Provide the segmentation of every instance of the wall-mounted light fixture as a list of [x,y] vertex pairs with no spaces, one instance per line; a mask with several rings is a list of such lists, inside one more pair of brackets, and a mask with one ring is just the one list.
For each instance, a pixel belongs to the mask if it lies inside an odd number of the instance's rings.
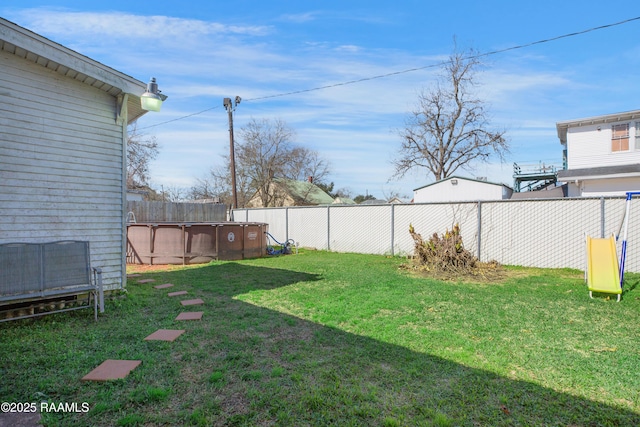
[[451,179],[451,181],[450,181],[452,185],[456,185],[458,184],[458,180],[456,179]]
[[160,111],[161,107],[163,101],[167,99],[166,95],[161,94],[161,92],[158,88],[155,77],[153,77],[147,85],[146,91],[140,97],[141,101],[141,105],[142,109],[156,112]]

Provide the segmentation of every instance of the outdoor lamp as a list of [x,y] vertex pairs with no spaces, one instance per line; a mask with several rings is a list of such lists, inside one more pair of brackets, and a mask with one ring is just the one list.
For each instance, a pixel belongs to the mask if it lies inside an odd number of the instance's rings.
[[141,101],[141,105],[142,109],[156,112],[160,111],[162,103],[168,96],[161,94],[154,76],[147,85],[146,91],[140,97]]

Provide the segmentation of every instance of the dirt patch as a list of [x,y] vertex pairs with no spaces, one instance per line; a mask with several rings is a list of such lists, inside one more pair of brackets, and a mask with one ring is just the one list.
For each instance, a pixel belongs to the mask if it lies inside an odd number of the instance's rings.
[[128,274],[142,274],[146,273],[164,271],[168,271],[180,269],[185,266],[179,265],[157,265],[135,264],[127,264],[126,270]]
[[498,263],[485,263],[477,262],[473,268],[465,271],[440,269],[436,270],[431,270],[419,267],[415,262],[411,262],[402,266],[402,267],[418,277],[430,278],[445,281],[469,283],[502,283],[513,276],[519,276],[520,273],[507,270]]

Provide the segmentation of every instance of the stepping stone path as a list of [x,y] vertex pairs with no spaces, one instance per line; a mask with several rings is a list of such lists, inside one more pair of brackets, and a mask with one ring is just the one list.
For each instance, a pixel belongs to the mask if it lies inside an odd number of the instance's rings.
[[170,297],[178,296],[183,295],[185,295],[189,292],[185,291],[177,291],[175,292],[171,292],[167,294]]
[[28,412],[0,412],[0,427],[42,427],[41,418],[41,414],[38,412],[26,413]]
[[116,360],[108,359],[86,375],[80,380],[85,381],[104,381],[124,378],[142,362],[139,360]]
[[[80,380],[85,381],[104,381],[124,378],[134,369],[141,364],[141,360],[116,360],[108,359],[86,375]],[[185,330],[174,330],[160,329],[143,339],[147,341],[159,340],[172,342],[185,332]],[[205,312],[181,312],[174,320],[201,320],[202,316]],[[200,305],[204,304],[203,300],[199,298],[198,299],[186,300],[181,301],[181,306]],[[188,291],[177,291],[166,294],[171,297],[188,294]],[[163,284],[154,286],[155,289],[165,289],[175,286],[170,283]],[[150,283],[156,281],[153,279],[136,280],[138,284]],[[142,274],[129,274],[127,278],[139,277]]]
[[203,300],[198,298],[199,299],[185,300],[181,301],[182,306],[199,305],[205,304]]
[[147,341],[159,340],[160,341],[168,341],[172,342],[185,332],[185,330],[175,330],[159,329],[159,330],[146,337],[144,340]]
[[174,319],[177,320],[201,320],[203,313],[204,312],[182,312]]

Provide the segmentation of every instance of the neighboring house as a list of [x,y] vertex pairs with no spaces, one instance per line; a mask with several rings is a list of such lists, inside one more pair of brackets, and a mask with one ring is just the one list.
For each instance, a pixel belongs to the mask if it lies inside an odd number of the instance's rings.
[[[328,205],[333,204],[334,199],[310,181],[300,181],[278,178],[274,178],[269,188],[269,199],[272,200],[269,207],[294,206]],[[247,202],[246,207],[264,207],[260,192],[258,192]]]
[[90,244],[92,266],[102,267],[105,289],[122,288],[125,282],[126,160],[127,125],[146,113],[141,109],[140,96],[145,92],[146,84],[6,20],[0,18],[0,201],[0,243],[17,242],[39,243],[63,240],[88,240]]
[[393,197],[387,201],[387,203],[392,204],[404,204],[407,202],[397,197]]
[[509,199],[514,191],[511,188],[503,184],[494,183],[481,179],[475,179],[457,176],[452,176],[442,180],[414,189],[414,194],[413,203],[450,202],[465,201],[496,200]]
[[144,201],[148,195],[150,191],[142,190],[135,190],[127,189],[126,193],[126,197],[127,201]]
[[384,200],[374,198],[372,199],[368,199],[363,201],[358,204],[362,205],[379,205],[386,204],[388,203]]
[[361,202],[360,205],[371,205],[392,204],[402,204],[406,203],[406,202],[397,197],[393,197],[393,198],[387,200],[372,198],[374,199],[368,199]]
[[357,204],[356,203],[355,201],[349,198],[345,197],[336,197],[333,202],[333,204],[353,205]]
[[557,133],[563,147],[566,169],[558,172],[558,180],[567,183],[569,197],[582,196],[608,196],[623,195],[628,191],[640,191],[640,110],[561,122],[556,123]]

